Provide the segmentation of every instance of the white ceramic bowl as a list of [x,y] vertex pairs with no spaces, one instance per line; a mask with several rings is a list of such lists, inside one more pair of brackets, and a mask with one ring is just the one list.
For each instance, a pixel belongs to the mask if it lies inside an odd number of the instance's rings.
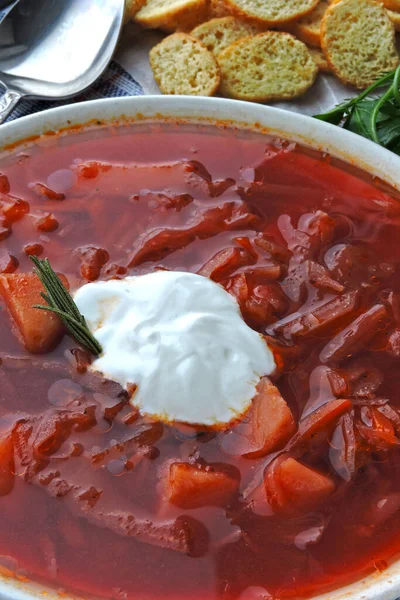
[[[222,123],[270,133],[330,154],[378,177],[400,190],[400,158],[375,144],[342,129],[302,115],[259,105],[222,99],[180,97],[144,96],[145,97],[109,99],[73,104],[28,116],[0,127],[0,155],[6,146],[51,130],[57,130],[77,124],[85,124],[95,119],[106,122],[163,119],[190,122]],[[374,574],[346,587],[314,598],[314,600],[394,600],[400,596],[400,561],[394,562],[385,572]],[[44,596],[51,600],[61,598],[56,592],[35,584],[30,584],[0,577],[0,598],[7,600],[30,600]]]

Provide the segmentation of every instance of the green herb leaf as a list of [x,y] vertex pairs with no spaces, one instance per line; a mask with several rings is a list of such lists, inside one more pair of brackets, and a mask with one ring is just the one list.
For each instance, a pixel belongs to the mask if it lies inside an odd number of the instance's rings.
[[390,150],[395,151],[393,150],[400,142],[400,112],[396,106],[395,110],[391,105],[387,104],[381,111],[377,126],[380,143]]
[[350,102],[345,102],[336,106],[336,107],[329,111],[325,113],[317,115],[314,115],[314,118],[328,122],[335,125],[339,125],[342,121],[345,116],[351,108],[352,105],[350,100]]
[[50,311],[56,313],[62,319],[70,333],[76,340],[80,344],[96,356],[102,354],[102,347],[89,330],[85,318],[80,312],[72,297],[50,265],[49,259],[40,259],[31,255],[31,259],[35,266],[34,271],[41,281],[46,292],[41,294],[47,305],[34,305],[34,308]]
[[[337,125],[358,134],[379,144],[400,155],[400,64],[397,69],[386,74],[381,77],[358,96],[339,105],[328,112],[315,116],[315,118]],[[370,94],[382,90],[380,95],[374,97]]]
[[372,133],[370,127],[370,119],[371,113],[377,101],[375,100],[365,99],[355,105],[343,124],[343,128],[350,130],[369,139],[372,139]]

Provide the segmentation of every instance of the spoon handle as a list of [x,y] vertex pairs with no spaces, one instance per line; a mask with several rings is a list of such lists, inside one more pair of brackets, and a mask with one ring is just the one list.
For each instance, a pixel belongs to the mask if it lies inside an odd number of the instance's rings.
[[0,97],[0,123],[1,125],[16,106],[22,97],[22,94],[14,90],[6,89],[5,93]]

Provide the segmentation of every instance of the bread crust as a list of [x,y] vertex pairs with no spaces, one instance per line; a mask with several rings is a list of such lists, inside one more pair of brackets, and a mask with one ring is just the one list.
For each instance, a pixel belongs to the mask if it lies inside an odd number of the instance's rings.
[[232,15],[231,11],[228,5],[226,0],[209,0],[208,13],[208,18],[210,19],[214,18],[218,18]]
[[393,11],[400,11],[400,0],[383,0],[383,3],[386,8]]
[[[273,16],[274,11],[267,9],[269,5],[273,6],[277,2],[283,5],[283,0],[262,0],[263,6],[258,9],[256,4],[257,0],[226,0],[232,14],[238,17],[262,26],[272,26],[281,25],[292,22],[308,14],[314,10],[318,4],[320,0],[285,0],[286,17],[281,10],[281,16]],[[255,2],[253,10],[249,10],[248,6],[251,2]],[[258,1],[261,5],[261,0]]]
[[212,96],[218,89],[220,82],[220,72],[218,64],[213,54],[195,37],[185,33],[176,33],[169,36],[151,49],[150,54],[150,64],[155,79],[161,91],[165,94],[176,94],[204,96]]
[[[312,86],[318,73],[318,69],[305,44],[287,32],[270,31],[242,39],[225,49],[218,57],[221,73],[221,84],[220,89],[223,95],[233,98],[250,101],[261,102],[289,99],[302,95]],[[286,59],[287,65],[283,66]]]
[[309,47],[308,49],[310,53],[318,68],[319,72],[324,73],[330,73],[332,72],[325,56],[321,49],[316,47]]
[[399,60],[395,44],[395,31],[394,26],[382,4],[374,0],[337,0],[331,4],[326,12],[321,25],[321,45],[331,70],[344,84],[353,86],[358,89],[363,89],[374,82],[380,74],[390,71],[398,66]]
[[196,27],[190,34],[197,38],[216,56],[228,46],[242,38],[260,33],[260,29],[255,26],[240,20],[232,16],[218,18],[212,19]]
[[391,10],[388,9],[387,11],[390,19],[392,22],[394,26],[396,31],[399,32],[400,30],[400,12],[395,11]]
[[144,5],[146,1],[147,0],[125,0],[125,7],[123,21],[124,24],[128,23]]
[[167,32],[173,32],[177,30],[184,31],[189,31],[202,22],[206,20],[208,7],[207,0],[182,0],[179,2],[172,0],[161,6],[158,0],[147,0],[146,4],[136,13],[134,20],[144,28],[161,29]]
[[294,31],[295,35],[303,42],[310,46],[321,47],[321,25],[323,17],[329,5],[327,0],[321,0],[315,9],[305,17],[304,17],[297,22]]

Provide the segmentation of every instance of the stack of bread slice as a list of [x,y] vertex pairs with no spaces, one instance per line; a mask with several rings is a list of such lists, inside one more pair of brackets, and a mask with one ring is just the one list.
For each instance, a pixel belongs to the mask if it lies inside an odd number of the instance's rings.
[[344,83],[359,89],[365,88],[384,73],[397,67],[399,59],[395,43],[395,30],[400,30],[400,0],[125,0],[129,5],[129,16],[144,28],[155,28],[172,33],[150,51],[150,63],[156,80],[162,92],[168,94],[211,95],[218,93],[231,98],[262,102],[294,98],[306,92],[313,84],[319,72],[332,73]]

